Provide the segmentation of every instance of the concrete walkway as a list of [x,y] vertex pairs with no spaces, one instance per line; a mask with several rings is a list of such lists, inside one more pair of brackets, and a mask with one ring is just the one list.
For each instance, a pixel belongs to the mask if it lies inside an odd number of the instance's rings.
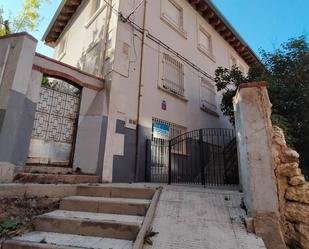
[[248,234],[243,224],[243,219],[246,213],[240,208],[241,198],[241,194],[237,191],[228,191],[179,186],[165,186],[162,192],[155,215],[153,222],[153,232],[160,232],[153,239],[153,246],[145,245],[143,249],[241,249],[265,249],[263,241],[252,234]]

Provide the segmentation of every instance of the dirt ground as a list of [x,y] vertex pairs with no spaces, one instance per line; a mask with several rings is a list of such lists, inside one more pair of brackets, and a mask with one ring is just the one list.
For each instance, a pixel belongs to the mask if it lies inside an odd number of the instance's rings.
[[33,230],[33,225],[32,225],[34,217],[41,214],[49,212],[58,208],[59,206],[59,200],[44,198],[26,198],[22,199],[16,198],[0,198],[0,242],[6,239],[16,236],[20,235],[25,232]]

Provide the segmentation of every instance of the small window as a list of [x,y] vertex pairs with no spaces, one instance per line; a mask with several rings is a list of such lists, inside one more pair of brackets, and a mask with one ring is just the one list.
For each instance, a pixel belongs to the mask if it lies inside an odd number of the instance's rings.
[[243,65],[239,64],[239,70],[243,73],[241,74],[245,75],[245,69]]
[[199,27],[198,40],[198,47],[202,52],[206,53],[206,55],[213,57],[212,39],[211,35],[201,26]]
[[184,96],[184,69],[183,64],[179,62],[169,55],[167,54],[163,54],[163,87],[171,92],[176,94],[179,95]]
[[215,85],[213,84],[208,80],[204,78],[201,78],[201,94],[200,98],[201,106],[202,109],[207,109],[212,111],[216,111],[217,109],[216,92]]
[[[167,140],[178,137],[179,136],[185,133],[187,129],[185,127],[166,121],[157,118],[153,118],[152,121],[152,141],[156,144],[161,145],[160,147],[160,151],[157,152],[161,155],[159,155],[159,159],[161,157],[162,158],[161,162],[163,162],[163,166],[167,166],[168,164],[168,146],[161,146],[165,144],[168,145]],[[172,153],[182,154],[186,154],[186,141],[184,140],[176,144],[172,149]],[[163,138],[159,135],[158,137],[155,130],[155,126],[158,126],[158,124],[168,128],[168,136]]]
[[58,60],[62,59],[62,58],[65,54],[66,50],[65,52],[66,48],[66,38],[62,38],[62,39],[59,44],[58,47],[58,54],[57,52],[58,56]]
[[90,49],[88,50],[84,56],[83,61],[83,65],[82,69],[86,72],[94,75],[99,76],[100,72],[99,68],[100,64],[100,58],[101,44],[102,43],[98,42]]
[[179,7],[175,2],[171,0],[167,0],[166,3],[166,12],[168,16],[171,20],[176,25],[180,28],[184,27],[183,26],[183,12],[182,8]]
[[183,28],[184,27],[183,8],[174,0],[161,0],[161,7],[162,5],[161,16],[162,20],[164,21],[175,30],[179,33],[186,38],[187,35]]
[[233,66],[237,66],[237,61],[235,57],[231,55],[230,58],[230,65],[231,69]]
[[92,1],[91,10],[90,18],[95,15],[96,12],[102,7],[103,7],[103,0],[90,0]]

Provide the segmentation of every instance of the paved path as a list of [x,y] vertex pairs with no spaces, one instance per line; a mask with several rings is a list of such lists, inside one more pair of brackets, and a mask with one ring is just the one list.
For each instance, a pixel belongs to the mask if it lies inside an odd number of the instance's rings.
[[263,241],[252,234],[248,234],[243,224],[243,219],[245,216],[244,210],[240,209],[241,195],[238,191],[229,191],[177,186],[165,186],[162,192],[155,215],[153,222],[153,231],[159,231],[159,234],[152,238],[153,242],[152,246],[145,245],[143,249],[241,249],[265,249]]

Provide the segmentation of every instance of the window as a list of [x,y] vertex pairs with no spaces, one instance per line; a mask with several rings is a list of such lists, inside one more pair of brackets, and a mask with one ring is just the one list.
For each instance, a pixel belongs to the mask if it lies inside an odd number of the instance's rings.
[[95,15],[96,12],[102,7],[103,7],[103,0],[91,0],[92,4],[91,5],[91,11],[90,18]]
[[243,65],[239,64],[239,70],[243,73],[241,74],[245,75],[245,70]]
[[233,66],[237,66],[237,61],[235,57],[231,55],[230,58],[230,65],[231,69]]
[[88,28],[93,22],[96,18],[103,10],[105,5],[104,4],[104,0],[90,0],[91,5],[90,8],[90,13],[88,22],[85,25],[86,28]]
[[100,62],[100,58],[101,44],[102,43],[98,42],[88,50],[84,56],[83,61],[83,71],[94,75],[99,76],[100,72],[99,70]]
[[205,54],[209,57],[214,60],[213,54],[212,41],[211,35],[201,26],[199,26],[198,35],[198,46],[199,50]]
[[201,78],[201,94],[200,99],[201,109],[206,110],[210,110],[215,112],[217,108],[216,93],[215,85],[214,85],[208,80],[204,78]]
[[169,55],[167,54],[163,54],[163,88],[175,94],[182,96],[184,96],[184,69],[183,64],[179,62]]
[[[155,118],[153,118],[152,121],[152,141],[160,146],[159,157],[162,158],[161,162],[166,162],[161,166],[167,166],[168,162],[168,152],[169,154],[168,147],[168,140],[179,136],[185,133],[186,133],[186,128],[184,127],[170,122]],[[155,135],[154,128],[155,124],[158,125],[162,124],[163,126],[167,126],[169,130],[169,134],[168,138],[164,139],[160,137],[156,137]],[[172,147],[172,153],[182,154],[186,154],[186,140],[181,140],[180,138],[181,142],[180,140],[176,145]]]
[[65,54],[66,50],[65,52],[66,48],[66,39],[67,38],[63,37],[58,46],[58,53],[57,51],[58,56],[58,60],[61,60]]
[[161,15],[162,20],[166,22],[169,25],[183,36],[186,38],[186,33],[183,29],[183,10],[181,6],[174,0],[161,0],[161,4],[162,8]]
[[[152,121],[152,130],[153,132],[154,124],[157,123],[167,125],[169,128],[169,139],[176,137],[186,132],[186,128],[182,126],[166,121],[157,118],[153,118]],[[153,139],[157,139],[154,136],[154,132],[153,135]]]

